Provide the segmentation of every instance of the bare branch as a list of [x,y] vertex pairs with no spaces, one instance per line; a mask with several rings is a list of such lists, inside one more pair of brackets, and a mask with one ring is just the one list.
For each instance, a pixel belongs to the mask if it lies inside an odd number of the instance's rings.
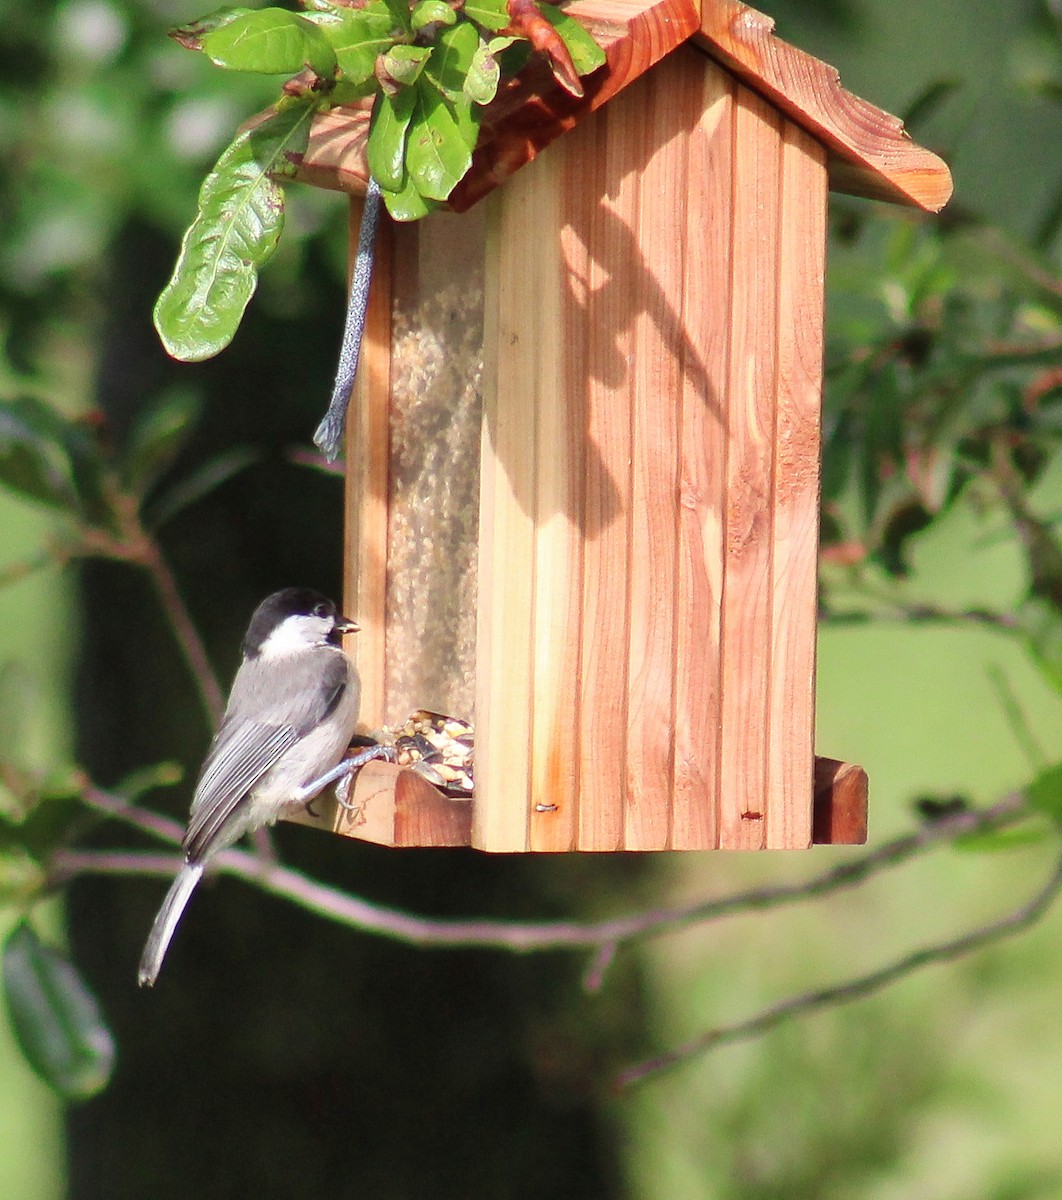
[[[447,920],[425,917],[369,902],[248,851],[230,849],[216,856],[216,867],[340,924],[420,947],[488,947],[518,953],[563,949],[598,950],[644,937],[656,937],[691,925],[717,920],[739,913],[763,911],[857,886],[872,876],[964,834],[987,831],[1011,824],[1027,814],[1023,796],[1015,793],[989,809],[958,812],[928,824],[914,832],[802,882],[757,888],[684,906],[653,909],[605,921],[516,922],[490,919]],[[166,842],[179,845],[183,831],[177,822],[134,806],[98,788],[87,788],[85,803]],[[70,859],[57,857],[57,864],[69,864]],[[90,870],[87,860],[82,860],[82,870]]]
[[181,860],[173,854],[155,854],[140,852],[80,850],[65,849],[56,852],[51,863],[51,881],[60,885],[80,874],[129,876],[135,875],[168,877],[176,873]]
[[722,1045],[754,1039],[795,1016],[860,1000],[927,966],[949,962],[971,954],[992,943],[1022,933],[1043,918],[1062,890],[1062,861],[1061,857],[1056,863],[1046,883],[1022,906],[992,923],[974,928],[954,938],[921,948],[877,970],[832,986],[792,996],[750,1018],[711,1029],[675,1048],[628,1067],[617,1076],[616,1087],[623,1088]]
[[180,845],[184,831],[180,824],[165,816],[129,803],[123,798],[90,784],[84,788],[81,798],[86,805],[101,813],[120,820],[159,840],[175,845]]
[[150,574],[164,612],[177,640],[186,663],[198,689],[204,709],[212,725],[217,726],[224,708],[224,695],[201,638],[184,602],[174,576],[157,543],[145,535],[144,553],[137,560]]

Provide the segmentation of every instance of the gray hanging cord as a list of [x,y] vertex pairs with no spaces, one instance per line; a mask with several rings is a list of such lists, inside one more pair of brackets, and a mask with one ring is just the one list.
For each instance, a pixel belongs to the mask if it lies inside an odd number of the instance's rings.
[[336,374],[328,410],[315,432],[313,440],[329,462],[334,462],[338,457],[342,442],[346,414],[358,366],[374,259],[375,244],[380,208],[380,187],[370,175],[367,187],[349,296],[346,318]]

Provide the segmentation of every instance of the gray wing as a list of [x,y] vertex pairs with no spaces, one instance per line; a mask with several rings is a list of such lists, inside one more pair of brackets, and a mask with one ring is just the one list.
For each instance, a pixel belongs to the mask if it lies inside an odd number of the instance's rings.
[[264,664],[255,659],[243,663],[237,673],[225,712],[200,773],[182,846],[190,862],[200,861],[219,842],[226,845],[225,828],[264,775],[280,760],[284,753],[334,711],[348,685],[348,662],[342,653],[323,649],[303,656],[292,665]]

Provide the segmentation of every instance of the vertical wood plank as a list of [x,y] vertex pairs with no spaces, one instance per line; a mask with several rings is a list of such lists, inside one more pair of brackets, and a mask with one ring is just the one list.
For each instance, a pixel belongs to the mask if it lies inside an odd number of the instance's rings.
[[696,355],[688,340],[683,308],[687,245],[690,137],[702,110],[704,63],[696,53],[681,50],[663,60],[639,86],[640,102],[646,115],[639,178],[635,252],[640,264],[630,356],[632,423],[629,692],[625,845],[627,849],[666,849],[671,836],[673,761],[675,734],[675,648],[677,610],[679,417],[686,370],[696,370]]
[[579,716],[580,785],[578,848],[590,850],[619,849],[623,843],[627,768],[630,533],[631,405],[632,372],[638,369],[631,352],[632,298],[637,295],[639,262],[635,250],[640,152],[646,142],[643,89],[635,84],[593,118],[597,145],[588,161],[604,164],[595,186],[579,188],[572,201],[583,206],[574,217],[591,261],[584,327],[588,350],[588,398],[585,458],[583,597],[581,660],[583,699]]
[[502,197],[492,198],[488,218],[483,371],[484,415],[482,443],[477,633],[477,673],[476,796],[473,819],[473,846],[494,851],[523,851],[529,848],[532,669],[535,458],[533,404],[527,403],[528,385],[537,372],[536,305],[527,290],[527,267],[539,250],[533,188],[517,176]]
[[582,593],[581,510],[585,419],[586,361],[582,314],[575,294],[585,285],[588,268],[586,249],[562,218],[562,197],[570,183],[570,171],[581,169],[587,152],[586,133],[576,133],[553,147],[525,172],[527,185],[535,190],[534,208],[539,247],[527,265],[526,289],[536,311],[537,369],[532,400],[536,410],[535,585],[530,840],[532,850],[563,851],[575,848],[578,821],[581,598]]
[[812,839],[811,783],[814,767],[813,750],[821,394],[822,384],[827,182],[825,149],[791,122],[784,121],[782,150],[781,229],[778,266],[778,400],[774,486],[774,549],[771,632],[772,662],[766,845],[770,848],[810,847]]
[[777,281],[772,266],[778,262],[780,173],[780,117],[765,101],[742,86],[735,91],[732,283],[734,298],[729,365],[729,427],[722,630],[720,845],[728,849],[764,847],[768,779],[766,747],[771,731],[767,719],[770,683],[773,542],[771,508],[774,461],[774,413],[777,366]]
[[688,229],[683,305],[689,340],[681,391],[679,542],[676,622],[674,804],[671,844],[674,849],[711,848],[719,844],[719,806],[721,615],[724,492],[727,470],[727,407],[730,315],[732,302],[730,213],[733,182],[734,123],[733,80],[709,59],[703,75],[703,108],[691,136],[686,225]]
[[[349,639],[347,648],[355,659],[361,678],[360,724],[370,729],[382,725],[385,699],[387,518],[390,378],[391,372],[391,320],[393,228],[386,214],[381,215],[360,360],[346,427],[345,468],[344,610],[357,618],[362,631]],[[351,197],[349,220],[351,261],[357,245],[363,200]]]

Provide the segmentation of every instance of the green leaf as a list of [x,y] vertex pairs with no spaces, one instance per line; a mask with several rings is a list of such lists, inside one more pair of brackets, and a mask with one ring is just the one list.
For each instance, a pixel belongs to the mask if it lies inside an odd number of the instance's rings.
[[466,17],[483,27],[493,31],[498,31],[505,28],[509,24],[511,19],[508,12],[506,0],[466,0],[462,10]]
[[407,0],[382,0],[391,16],[395,29],[407,34],[411,33],[411,15]]
[[457,19],[455,11],[443,0],[423,0],[412,9],[411,16],[411,25],[414,32],[418,31],[428,25],[433,24],[453,25]]
[[232,21],[251,13],[255,10],[244,7],[224,7],[188,23],[170,30],[168,34],[186,48],[198,51],[202,50],[202,38]]
[[[105,487],[103,453],[93,425],[95,414],[76,420],[68,419],[50,406],[32,397],[21,397],[0,406],[3,427],[0,431],[0,464],[4,460],[3,441],[6,432],[12,454],[7,463],[7,477],[0,466],[0,481],[27,497],[52,506],[77,509],[82,518],[100,526],[114,529],[114,517]],[[30,443],[19,448],[19,428],[30,430]],[[43,464],[38,456],[42,450],[45,456]]]
[[367,160],[370,172],[384,190],[398,193],[403,189],[405,181],[405,159],[408,131],[416,104],[416,92],[411,88],[401,88],[393,96],[381,92],[374,103],[367,146]]
[[391,191],[381,187],[381,193],[389,213],[394,220],[403,222],[414,221],[422,218],[437,207],[437,202],[424,198],[418,191],[411,178],[407,178],[401,190]]
[[1052,818],[1057,823],[1062,823],[1062,763],[1056,763],[1040,772],[1025,789],[1026,798],[1030,806]]
[[399,44],[392,47],[390,51],[384,55],[383,62],[384,69],[398,84],[409,85],[415,82],[432,51],[431,47],[423,47],[404,44]]
[[77,508],[77,500],[68,475],[61,467],[63,456],[56,444],[54,421],[60,419],[32,397],[0,402],[0,485],[29,500],[55,508],[70,510]]
[[44,945],[24,921],[11,932],[4,945],[3,980],[10,1023],[20,1049],[33,1070],[62,1097],[69,1100],[84,1100],[102,1091],[110,1081],[115,1059],[115,1042],[103,1019],[97,1000],[73,964],[64,956]]
[[431,56],[424,68],[424,74],[439,90],[452,99],[462,95],[466,78],[480,44],[479,34],[469,22],[463,21],[443,31],[436,40]]
[[341,78],[337,80],[331,92],[329,97],[333,104],[337,106],[342,105],[353,106],[365,97],[375,95],[378,90],[378,83],[374,75],[370,75],[367,79],[354,83]]
[[202,409],[201,396],[192,390],[175,388],[164,392],[143,407],[135,420],[126,443],[122,465],[123,480],[134,493],[142,494],[170,467],[194,430]]
[[169,355],[183,361],[200,361],[220,352],[231,340],[257,284],[257,272],[273,255],[282,230],[284,217],[283,192],[270,174],[291,164],[288,156],[304,150],[313,113],[312,103],[301,98],[297,102],[279,104],[267,120],[244,132],[226,149],[200,189],[198,214],[185,234],[174,273],[154,306],[154,324]]
[[409,130],[406,157],[406,167],[417,189],[424,198],[444,201],[469,168],[472,156],[463,128],[458,123],[445,99],[422,79],[417,84],[417,103]]
[[27,853],[16,848],[7,848],[11,840],[9,834],[10,822],[0,816],[0,905],[25,907],[41,896],[47,888],[48,880],[47,873],[40,863]]
[[606,60],[605,53],[585,28],[571,16],[550,4],[546,3],[539,6],[541,14],[554,26],[568,50],[577,73],[581,76],[589,74],[604,64]]
[[[500,67],[488,44],[484,43],[479,46],[471,62],[468,74],[463,85],[465,94],[476,103],[483,105],[490,103],[495,97],[500,80]],[[509,43],[513,39],[495,39]]]
[[341,12],[316,13],[306,18],[316,24],[331,45],[344,78],[353,83],[361,83],[373,79],[376,59],[394,44],[397,27],[394,17],[382,0],[372,0],[365,7],[357,10],[346,9]]
[[206,32],[199,39],[201,48],[216,65],[230,70],[268,74],[294,75],[308,65],[318,76],[330,78],[337,68],[337,57],[328,38],[315,23],[299,15],[280,8],[267,8],[241,14]]
[[462,95],[455,100],[449,107],[454,117],[458,130],[470,153],[474,152],[478,141],[481,122],[481,108],[466,96]]

